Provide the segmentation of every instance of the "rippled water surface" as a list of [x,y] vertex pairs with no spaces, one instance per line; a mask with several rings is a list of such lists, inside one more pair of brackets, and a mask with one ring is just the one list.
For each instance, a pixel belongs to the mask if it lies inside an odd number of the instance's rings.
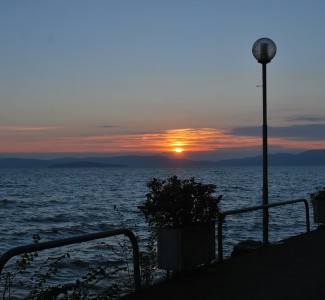
[[[165,178],[175,174],[183,178],[194,177],[199,181],[206,183],[213,183],[217,185],[217,194],[223,194],[221,209],[225,210],[261,204],[262,192],[262,172],[260,167],[242,167],[236,168],[160,169],[141,168],[71,169],[0,169],[0,202],[1,216],[0,231],[1,236],[0,253],[12,247],[32,242],[32,234],[39,234],[43,241],[94,232],[119,228],[122,221],[139,233],[145,234],[147,227],[137,209],[138,205],[144,200],[147,190],[146,183],[153,177]],[[310,193],[324,184],[325,167],[270,167],[269,172],[269,201],[271,202],[302,198],[308,198]],[[304,208],[302,204],[297,204],[290,207],[275,208],[270,211],[270,240],[276,240],[304,231],[305,221]],[[229,246],[239,240],[248,238],[261,239],[261,212],[252,213],[228,217],[225,227],[226,243]],[[114,205],[118,208],[121,214],[114,211]]]

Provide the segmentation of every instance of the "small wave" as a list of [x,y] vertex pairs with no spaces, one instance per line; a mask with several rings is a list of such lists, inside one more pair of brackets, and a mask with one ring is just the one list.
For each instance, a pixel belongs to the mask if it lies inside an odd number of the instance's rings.
[[85,230],[84,226],[80,225],[76,225],[78,226],[66,227],[64,227],[60,228],[60,232],[66,233],[70,235],[83,234],[89,233]]
[[64,238],[68,236],[73,236],[86,234],[87,232],[79,225],[71,226],[67,226],[61,225],[63,226],[52,226],[45,228],[40,229],[38,232],[43,239],[43,237],[52,238]]
[[12,204],[16,202],[15,200],[4,199],[0,199],[0,206],[4,206]]
[[101,222],[103,223],[99,223],[98,226],[98,228],[101,230],[111,230],[113,226],[113,225],[109,223]]
[[12,197],[23,198],[27,196],[27,193],[23,192],[19,193],[15,192],[16,193],[8,193],[8,195]]
[[71,266],[79,268],[85,268],[89,266],[89,265],[88,261],[83,260],[79,259],[71,259],[73,260],[69,261],[69,266]]
[[23,184],[0,184],[0,188],[16,188],[25,187],[29,187],[29,185]]
[[56,215],[51,215],[49,216],[41,215],[28,216],[30,217],[26,218],[26,221],[38,222],[42,223],[63,222],[67,222],[72,220],[71,215],[65,214],[58,214]]

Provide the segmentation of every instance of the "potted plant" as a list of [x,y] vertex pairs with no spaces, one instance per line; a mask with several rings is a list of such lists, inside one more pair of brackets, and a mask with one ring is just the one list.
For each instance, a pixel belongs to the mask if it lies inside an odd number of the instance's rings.
[[315,192],[310,195],[311,201],[313,206],[314,220],[315,223],[325,223],[325,186],[324,188],[319,190]]
[[165,180],[154,178],[146,184],[151,192],[146,194],[146,200],[139,208],[143,214],[147,223],[152,227],[157,228],[158,264],[158,268],[175,271],[189,270],[201,264],[208,263],[215,259],[215,223],[219,210],[218,205],[222,196],[213,196],[216,186],[212,184],[204,184],[196,182],[194,178],[181,180],[177,176],[173,176]]

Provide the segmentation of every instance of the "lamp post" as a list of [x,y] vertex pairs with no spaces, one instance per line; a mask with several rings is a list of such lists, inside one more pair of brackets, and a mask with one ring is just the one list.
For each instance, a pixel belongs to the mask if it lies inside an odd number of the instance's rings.
[[[277,49],[275,43],[271,39],[267,38],[259,38],[254,44],[252,48],[253,55],[258,62],[262,64],[263,92],[263,200],[262,204],[267,206],[268,202],[268,152],[267,139],[268,135],[267,130],[267,111],[266,74],[266,65],[274,58]],[[268,208],[263,208],[263,244],[268,244],[268,227],[269,219]]]

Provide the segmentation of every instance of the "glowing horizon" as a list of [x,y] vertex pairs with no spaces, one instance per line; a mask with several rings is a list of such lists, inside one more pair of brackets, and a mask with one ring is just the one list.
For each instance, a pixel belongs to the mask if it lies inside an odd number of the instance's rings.
[[[201,152],[211,152],[219,150],[252,148],[261,146],[261,137],[256,136],[234,135],[230,131],[225,129],[205,128],[194,128],[172,129],[162,131],[154,133],[117,133],[97,135],[75,136],[77,135],[65,136],[61,131],[63,127],[57,126],[55,127],[0,127],[0,145],[1,153],[47,153],[60,152],[83,153],[89,152],[108,153],[174,153],[180,155],[185,155],[189,153]],[[317,149],[325,149],[325,141],[321,140],[308,140],[273,137],[269,137],[269,146],[271,147],[275,145],[284,148]]]

